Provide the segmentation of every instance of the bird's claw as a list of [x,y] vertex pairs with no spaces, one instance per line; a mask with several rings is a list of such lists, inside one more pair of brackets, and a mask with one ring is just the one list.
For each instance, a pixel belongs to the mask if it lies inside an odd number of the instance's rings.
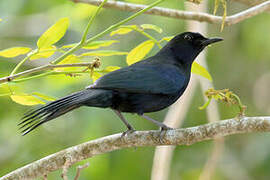
[[131,128],[129,128],[129,129],[122,133],[121,138],[136,131],[135,129]]
[[165,125],[161,127],[161,131],[173,130],[174,128],[169,127]]
[[164,144],[165,143],[164,138],[166,134],[167,130],[173,130],[174,128],[169,127],[165,125],[161,127],[161,130],[159,138],[160,143]]

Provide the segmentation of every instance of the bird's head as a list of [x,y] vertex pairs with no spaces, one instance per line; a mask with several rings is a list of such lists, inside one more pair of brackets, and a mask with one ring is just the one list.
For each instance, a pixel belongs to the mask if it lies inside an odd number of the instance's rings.
[[218,42],[224,40],[221,38],[207,38],[200,34],[200,33],[189,32],[185,32],[183,33],[178,35],[173,38],[166,46],[171,49],[173,53],[177,58],[178,60],[183,61],[180,63],[185,63],[192,64],[192,63],[201,51],[207,46],[213,43]]

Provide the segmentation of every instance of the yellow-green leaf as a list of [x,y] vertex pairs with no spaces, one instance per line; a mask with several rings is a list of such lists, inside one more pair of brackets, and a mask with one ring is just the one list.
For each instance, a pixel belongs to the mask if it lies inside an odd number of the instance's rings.
[[73,48],[76,44],[77,46],[77,43],[73,43],[71,44],[65,45],[61,47],[62,49],[71,48]]
[[101,71],[93,71],[91,75],[91,78],[93,79],[93,83],[94,82],[101,77],[106,74],[113,71],[120,69],[120,67],[116,66],[107,66],[106,68]]
[[121,27],[116,30],[111,32],[110,35],[110,36],[117,35],[121,35],[129,33],[130,32],[134,30],[131,28],[137,28],[137,26],[135,25],[130,25],[128,26]]
[[120,67],[118,66],[108,66],[102,71],[105,72],[110,72],[120,69]]
[[98,72],[94,71],[93,71],[91,75],[91,77],[93,81],[94,82],[101,77],[102,77],[102,74]]
[[203,77],[208,79],[208,80],[212,81],[212,78],[210,74],[204,67],[199,64],[195,62],[192,64],[191,72],[195,74],[197,74]]
[[84,46],[83,45],[83,49],[97,49],[102,47],[106,47],[118,42],[120,41],[112,40],[108,40],[106,41],[95,41],[91,42],[88,44]]
[[98,7],[88,4],[84,3],[74,3],[76,4],[72,4],[72,6],[69,10],[70,12],[70,16],[74,19],[78,21],[79,20],[81,20],[89,17],[96,12],[96,11]]
[[0,84],[0,94],[4,94],[11,93],[11,88],[10,88],[8,83],[4,83],[6,84]]
[[45,48],[49,47],[57,42],[63,37],[66,32],[69,25],[69,19],[67,18],[63,18],[58,21],[45,32],[44,32],[38,40],[37,43],[38,49]]
[[49,47],[40,49],[39,48],[39,52],[38,53],[31,56],[30,59],[30,60],[34,60],[44,58],[48,58],[54,54],[56,52],[57,48],[54,46]]
[[[112,40],[108,40],[106,41],[95,41],[91,42],[88,44],[82,47],[84,49],[97,49],[102,47],[106,47],[118,42],[120,41]],[[71,44],[67,45],[65,45],[61,48],[71,48],[75,46],[77,44]]]
[[2,21],[1,17],[0,19],[0,23]]
[[144,29],[150,29],[155,31],[159,33],[162,33],[163,30],[159,27],[155,25],[151,24],[143,24],[140,26]]
[[40,104],[44,104],[46,103],[42,101],[36,97],[32,95],[24,94],[20,94],[16,95],[12,95],[10,96],[13,101],[19,104],[26,105],[30,106]]
[[[79,63],[81,62],[80,58],[75,55],[72,54],[70,55],[65,58],[59,63],[58,62],[58,66],[60,64],[68,64]],[[81,67],[66,67],[64,68],[56,68],[53,70],[58,71],[75,71],[81,69]]]
[[46,100],[47,101],[53,101],[57,99],[54,98],[49,96],[36,92],[32,93],[32,94],[37,96],[41,98],[42,99]]
[[16,85],[18,84],[7,82],[9,83],[4,83],[0,84],[0,93],[3,94],[8,94],[6,93],[12,94],[12,92],[16,91],[20,91],[21,89],[21,87],[19,86]]
[[12,94],[8,93],[5,93],[7,94],[0,94],[0,97],[6,96],[10,96]]
[[160,42],[165,41],[169,41],[175,36],[166,36],[168,37],[163,37],[160,41]]
[[127,56],[126,61],[128,65],[130,65],[139,61],[143,59],[150,51],[153,47],[155,43],[151,40],[146,40],[148,41],[145,41],[140,44],[130,51]]
[[125,52],[117,51],[109,50],[102,50],[98,51],[93,51],[81,54],[80,56],[79,54],[79,57],[92,56],[106,56],[121,55],[125,55],[129,53]]
[[0,56],[8,58],[10,58],[25,54],[29,52],[30,50],[31,52],[31,48],[25,47],[15,47],[6,49],[0,51]]

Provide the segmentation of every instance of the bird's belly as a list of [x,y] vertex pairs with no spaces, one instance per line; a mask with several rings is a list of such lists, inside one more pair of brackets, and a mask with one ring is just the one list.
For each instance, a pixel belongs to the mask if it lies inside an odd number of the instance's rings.
[[183,93],[178,93],[171,95],[150,94],[127,93],[119,93],[114,99],[112,107],[114,109],[116,109],[122,112],[126,112],[135,113],[141,114],[149,112],[153,112],[161,110],[169,106],[175,102],[182,94]]

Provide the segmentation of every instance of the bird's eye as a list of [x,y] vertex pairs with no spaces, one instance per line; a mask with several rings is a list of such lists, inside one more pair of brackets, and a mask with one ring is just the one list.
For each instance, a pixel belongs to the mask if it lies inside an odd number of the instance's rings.
[[192,39],[193,38],[189,35],[185,35],[184,38],[186,40],[191,41]]

